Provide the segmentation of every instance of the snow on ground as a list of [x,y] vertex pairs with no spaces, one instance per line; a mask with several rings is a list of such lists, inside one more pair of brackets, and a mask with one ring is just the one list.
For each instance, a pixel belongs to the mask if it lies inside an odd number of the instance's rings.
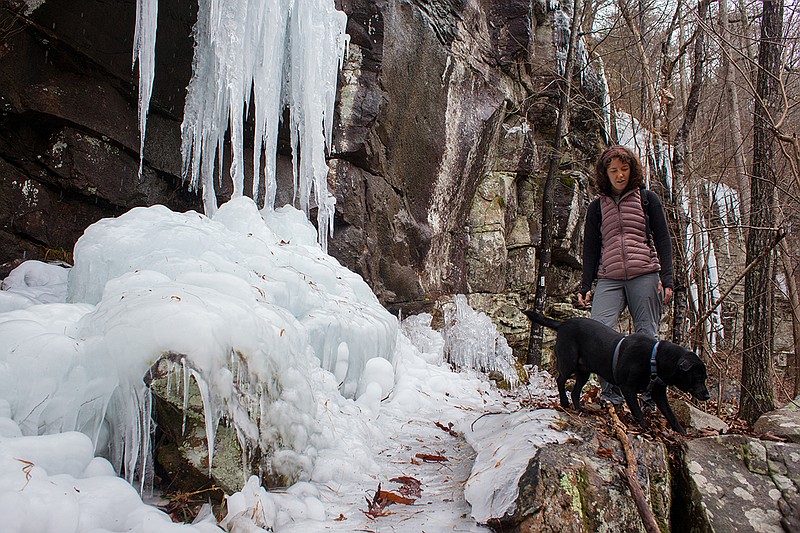
[[[553,411],[522,411],[475,367],[493,366],[484,354],[452,343],[494,347],[497,358],[506,353],[495,332],[488,343],[451,330],[447,339],[430,328],[430,316],[409,317],[401,324],[381,306],[363,281],[320,250],[314,229],[299,212],[287,207],[261,216],[250,199],[240,198],[222,206],[212,220],[196,213],[174,213],[163,207],[139,208],[89,227],[77,245],[73,269],[36,262],[23,263],[4,280],[0,297],[0,514],[5,532],[187,531],[409,531],[482,531],[478,523],[510,511],[521,472],[540,444],[566,438],[553,423]],[[175,524],[151,502],[146,483],[151,474],[149,396],[141,377],[164,352],[183,353],[181,363],[202,388],[210,443],[220,418],[233,420],[242,441],[250,448],[275,449],[273,469],[297,482],[285,489],[267,492],[253,476],[240,492],[227,496],[227,514],[218,525],[211,514],[202,515],[194,525]],[[377,489],[399,492],[403,484],[395,478],[418,479],[422,491],[411,505],[395,503],[373,518],[364,514]],[[456,350],[464,372],[455,372],[445,360],[444,350]],[[481,315],[462,308],[457,314],[468,329]],[[526,393],[553,397],[552,387],[537,382]]]

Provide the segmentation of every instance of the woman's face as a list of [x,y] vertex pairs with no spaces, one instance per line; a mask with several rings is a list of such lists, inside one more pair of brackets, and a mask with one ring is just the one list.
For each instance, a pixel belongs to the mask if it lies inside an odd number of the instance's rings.
[[630,178],[630,165],[619,158],[614,157],[611,161],[607,168],[607,173],[612,191],[615,195],[619,195],[623,193],[628,185]]

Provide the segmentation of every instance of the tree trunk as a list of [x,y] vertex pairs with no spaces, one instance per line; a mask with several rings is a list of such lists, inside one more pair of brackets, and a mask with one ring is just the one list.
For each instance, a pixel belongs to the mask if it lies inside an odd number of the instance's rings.
[[690,132],[695,122],[700,102],[700,93],[703,82],[703,72],[705,64],[705,34],[703,28],[710,0],[699,0],[697,12],[698,22],[694,45],[694,59],[690,89],[684,109],[683,122],[675,137],[673,156],[673,204],[667,219],[675,232],[673,236],[674,262],[674,291],[673,342],[683,345],[686,341],[685,334],[687,327],[688,291],[687,260],[685,253],[686,247],[686,230],[688,222],[681,206],[682,191],[686,178],[685,164],[688,152]]
[[689,183],[689,202],[691,231],[693,243],[692,250],[692,274],[697,293],[697,298],[695,307],[689,306],[693,313],[693,320],[695,325],[693,338],[688,338],[687,342],[691,343],[692,349],[697,352],[700,357],[705,360],[705,353],[706,341],[710,335],[707,326],[707,321],[698,322],[697,318],[704,315],[710,304],[707,300],[708,288],[707,261],[708,247],[704,239],[705,225],[698,195],[698,188],[695,184]]
[[[573,8],[570,37],[563,76],[560,85],[560,96],[558,117],[548,171],[543,189],[542,210],[541,242],[537,252],[537,284],[534,297],[533,308],[538,311],[543,312],[546,293],[546,279],[551,265],[552,246],[554,189],[558,174],[562,153],[563,140],[568,130],[570,97],[575,58],[575,48],[580,27],[582,0],[573,0]],[[541,366],[541,352],[543,336],[543,327],[532,322],[526,363]]]
[[741,21],[741,33],[740,31],[742,49],[745,53],[747,59],[746,63],[747,69],[750,75],[750,82],[755,83],[757,68],[756,64],[758,57],[754,45],[755,39],[751,37],[752,33],[750,27],[750,22],[747,10],[747,4],[746,0],[739,0],[738,4]]
[[[753,133],[753,170],[751,176],[751,226],[748,232],[746,247],[747,262],[758,256],[772,241],[774,233],[774,206],[776,179],[774,160],[777,144],[776,134],[770,117],[776,116],[780,105],[780,93],[778,81],[780,73],[782,45],[783,0],[763,0],[763,6],[759,49]],[[772,329],[770,312],[772,289],[771,282],[773,261],[768,257],[761,266],[749,272],[745,280],[744,326],[742,365],[740,417],[752,424],[764,413],[775,408],[775,400],[772,379],[772,359],[769,347],[768,337]]]
[[782,268],[786,279],[787,291],[787,296],[791,309],[792,328],[794,352],[792,367],[794,381],[793,392],[793,397],[796,397],[800,392],[800,295],[797,282],[796,262],[792,261],[793,255],[789,249],[789,245],[785,240],[781,242],[780,255]]
[[[739,107],[738,91],[731,65],[730,53],[724,50],[721,56],[724,83],[728,104],[728,122],[731,129],[731,139],[733,151],[737,187],[739,192],[740,202],[739,206],[741,227],[747,227],[749,223],[750,201],[750,193],[744,154],[744,144]],[[720,0],[719,15],[721,30],[724,39],[722,46],[731,42],[728,21],[728,7],[727,0]]]

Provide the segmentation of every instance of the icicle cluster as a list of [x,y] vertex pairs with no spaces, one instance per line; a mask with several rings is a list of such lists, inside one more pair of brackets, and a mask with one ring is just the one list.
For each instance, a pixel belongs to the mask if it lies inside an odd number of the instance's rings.
[[428,313],[421,313],[416,315],[412,315],[404,319],[400,324],[402,333],[406,336],[415,348],[421,353],[427,355],[426,360],[431,363],[437,364],[443,361],[444,339],[440,333],[431,327],[432,321],[432,315]]
[[[273,210],[276,192],[275,164],[279,123],[284,109],[289,108],[296,204],[308,215],[312,190],[317,208],[318,240],[325,250],[328,232],[332,232],[335,198],[328,192],[326,152],[330,147],[337,74],[347,42],[345,13],[335,10],[333,0],[200,0],[194,33],[195,43],[192,78],[188,87],[182,132],[183,173],[193,190],[202,189],[206,214],[212,216],[217,208],[214,186],[215,177],[221,177],[225,138],[229,131],[232,152],[230,173],[233,183],[233,196],[249,195],[258,199],[264,194],[264,209]],[[138,0],[137,35],[135,50],[140,62],[140,130],[144,139],[147,108],[152,84],[157,0]],[[254,118],[253,163],[253,190],[244,191],[244,123],[249,115]]]
[[445,324],[442,332],[445,340],[444,353],[448,360],[459,369],[472,369],[499,372],[512,387],[518,383],[518,376],[514,366],[513,353],[506,340],[499,332],[488,316],[481,312],[477,312],[470,307],[464,294],[454,296],[454,307],[445,308],[444,318]]

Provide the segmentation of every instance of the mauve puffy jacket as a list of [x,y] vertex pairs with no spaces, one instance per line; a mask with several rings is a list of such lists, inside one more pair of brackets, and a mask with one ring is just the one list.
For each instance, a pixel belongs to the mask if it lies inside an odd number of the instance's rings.
[[[602,195],[589,204],[584,231],[583,272],[580,293],[585,295],[597,278],[620,279],[631,279],[642,274],[659,271],[663,287],[673,288],[673,272],[671,243],[666,219],[661,202],[657,195],[644,189],[633,189],[624,193],[619,206],[610,197]],[[647,194],[647,209],[649,216],[651,235],[657,254],[645,240],[645,223],[640,194]]]
[[660,264],[656,251],[647,242],[645,219],[639,190],[635,189],[624,194],[618,204],[609,196],[600,196],[601,216],[601,233],[603,237],[600,263],[597,274],[598,279],[630,280],[641,275],[660,271]]

